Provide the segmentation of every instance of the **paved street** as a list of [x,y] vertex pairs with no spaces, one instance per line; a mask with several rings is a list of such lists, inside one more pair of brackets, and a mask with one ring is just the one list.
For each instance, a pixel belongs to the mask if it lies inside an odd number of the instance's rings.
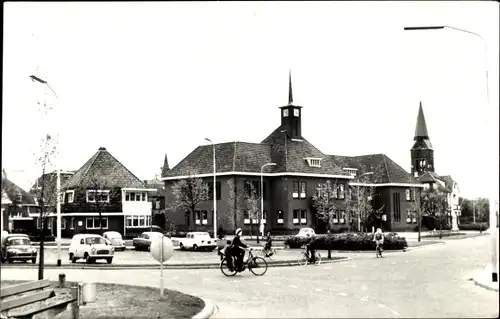
[[[390,317],[498,317],[498,293],[476,286],[469,279],[488,263],[489,235],[472,239],[448,241],[445,245],[436,245],[408,252],[388,254],[382,259],[377,259],[371,254],[359,254],[357,258],[349,261],[317,266],[299,267],[269,268],[267,275],[256,277],[247,272],[231,278],[224,277],[217,269],[199,270],[166,270],[166,287],[212,300],[220,308],[215,318],[258,318],[273,317],[277,318],[306,317]],[[159,285],[159,270],[111,270],[107,271],[71,269],[46,269],[46,278],[57,280],[58,273],[65,271],[68,280],[89,281],[155,286]],[[10,267],[2,269],[2,279],[36,279],[37,269],[22,270]]]

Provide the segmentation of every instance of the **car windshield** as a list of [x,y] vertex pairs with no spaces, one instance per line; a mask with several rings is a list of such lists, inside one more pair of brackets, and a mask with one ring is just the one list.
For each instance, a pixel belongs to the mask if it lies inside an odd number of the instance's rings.
[[12,238],[8,240],[8,244],[11,245],[30,245],[30,240],[26,238]]
[[122,237],[120,233],[108,233],[106,234],[107,238],[112,239],[121,239]]
[[105,240],[103,238],[99,237],[89,237],[85,239],[85,243],[88,245],[99,244],[105,244]]

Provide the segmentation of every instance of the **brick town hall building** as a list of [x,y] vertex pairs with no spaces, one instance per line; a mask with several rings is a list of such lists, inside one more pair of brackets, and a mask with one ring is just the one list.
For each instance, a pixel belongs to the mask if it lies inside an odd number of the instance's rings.
[[[419,194],[423,184],[385,155],[379,154],[350,157],[324,154],[307,140],[303,135],[301,122],[303,107],[293,104],[291,76],[289,82],[289,104],[280,107],[281,125],[272,132],[260,143],[236,142],[214,144],[216,163],[216,180],[217,226],[221,225],[226,232],[231,232],[240,227],[248,234],[252,223],[257,225],[258,219],[251,220],[245,207],[246,197],[251,186],[260,194],[260,179],[262,166],[268,163],[277,163],[263,169],[264,184],[263,189],[265,231],[270,231],[274,234],[296,233],[300,228],[307,227],[318,228],[319,224],[316,218],[312,198],[316,193],[319,185],[323,185],[328,181],[338,186],[334,196],[339,209],[335,212],[333,232],[347,230],[347,223],[351,222],[355,230],[356,221],[348,221],[345,212],[342,208],[351,187],[364,186],[376,186],[376,195],[372,202],[375,209],[383,207],[382,226],[384,230],[415,230],[417,226],[415,203],[420,198]],[[171,203],[176,200],[171,187],[180,180],[195,177],[203,179],[213,190],[213,145],[203,145],[196,148],[173,168],[169,169],[166,158],[161,180],[165,181],[166,203]],[[194,215],[182,209],[168,212],[168,218],[175,223],[177,230],[213,230],[213,192],[209,191],[209,200],[198,203]],[[360,179],[363,174],[368,172],[373,173]],[[259,228],[254,226],[254,232]]]

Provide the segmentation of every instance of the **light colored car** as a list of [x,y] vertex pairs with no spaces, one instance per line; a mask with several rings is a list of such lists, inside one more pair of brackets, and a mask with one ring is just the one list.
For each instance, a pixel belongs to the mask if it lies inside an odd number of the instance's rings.
[[7,261],[11,263],[14,261],[21,261],[26,262],[30,259],[34,263],[36,263],[37,253],[37,249],[32,246],[28,235],[22,234],[10,234],[2,238],[3,244],[2,243],[1,258],[2,262]]
[[69,249],[69,259],[74,263],[79,259],[85,259],[87,263],[94,263],[97,259],[102,259],[106,260],[108,264],[111,264],[114,256],[114,247],[110,244],[107,243],[105,239],[101,236],[97,234],[78,234],[73,236]]
[[142,250],[149,251],[152,239],[158,237],[162,237],[163,235],[162,233],[158,232],[143,232],[140,237],[133,238],[133,245],[136,251],[137,250]]
[[181,238],[179,241],[179,245],[181,250],[187,249],[200,250],[206,250],[213,251],[217,246],[217,241],[213,238],[211,238],[208,232],[189,232],[186,236],[186,238]]
[[311,228],[302,228],[298,231],[300,232],[294,237],[300,237],[307,238],[316,235],[314,230]]
[[125,242],[122,237],[122,236],[119,232],[113,231],[108,231],[103,233],[103,237],[108,240],[109,240],[115,249],[115,251],[120,251],[118,250],[124,251],[126,248]]

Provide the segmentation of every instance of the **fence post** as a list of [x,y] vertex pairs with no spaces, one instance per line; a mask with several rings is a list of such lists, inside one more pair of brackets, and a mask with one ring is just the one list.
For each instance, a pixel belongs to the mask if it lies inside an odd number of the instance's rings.
[[72,303],[72,318],[75,319],[79,319],[79,315],[80,295],[80,285],[76,285],[78,286],[72,286],[71,289],[71,296],[75,299],[77,299],[73,302]]
[[64,288],[65,286],[65,275],[66,274],[62,273],[60,274],[59,275],[59,288]]

